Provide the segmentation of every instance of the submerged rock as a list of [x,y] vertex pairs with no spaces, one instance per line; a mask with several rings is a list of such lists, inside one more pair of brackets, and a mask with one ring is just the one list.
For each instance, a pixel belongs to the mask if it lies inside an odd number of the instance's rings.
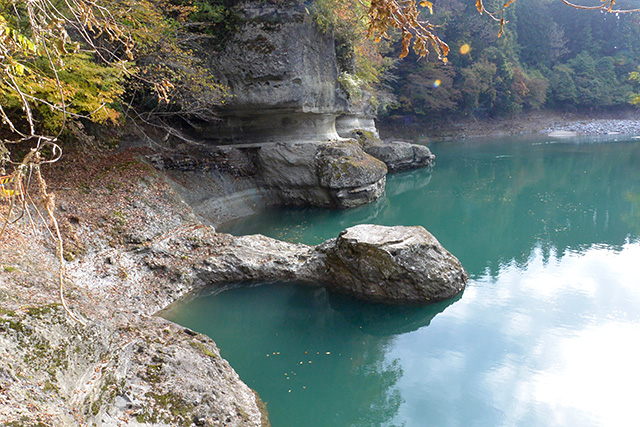
[[325,263],[328,275],[328,283],[330,288],[341,292],[348,293],[363,299],[392,303],[422,303],[433,302],[451,298],[458,294],[465,288],[468,278],[467,274],[458,260],[440,244],[434,236],[422,227],[387,227],[375,225],[358,225],[345,230],[337,238],[326,242],[317,249],[326,255]]

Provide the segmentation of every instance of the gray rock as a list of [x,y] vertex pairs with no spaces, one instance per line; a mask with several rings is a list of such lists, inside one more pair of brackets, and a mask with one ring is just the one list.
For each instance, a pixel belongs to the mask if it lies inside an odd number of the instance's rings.
[[51,425],[67,427],[85,425],[112,427],[124,425],[150,426],[167,425],[190,425],[196,415],[207,420],[207,426],[222,425],[241,427],[262,427],[268,425],[259,397],[245,384],[222,357],[212,340],[160,318],[114,313],[113,317],[82,327],[68,318],[62,308],[58,304],[30,307],[27,313],[9,313],[3,321],[12,326],[7,333],[0,334],[0,347],[4,353],[0,359],[0,386],[2,390],[0,425]]
[[267,2],[236,2],[236,10],[240,26],[221,51],[215,45],[206,50],[207,62],[212,74],[229,90],[225,105],[216,109],[219,120],[211,120],[202,133],[203,138],[233,143],[299,141],[334,139],[338,136],[335,130],[335,117],[346,108],[346,102],[339,89],[334,37],[331,31],[322,32],[304,7],[274,5]]
[[321,144],[318,151],[317,158],[317,165],[320,184],[323,187],[334,189],[352,188],[374,183],[384,179],[388,170],[383,163],[377,159],[365,153],[359,145],[354,141],[346,141]]
[[363,146],[364,151],[385,163],[390,171],[396,171],[432,166],[435,157],[427,147],[400,141],[382,142],[384,141],[371,141]]
[[374,120],[372,116],[364,114],[345,114],[336,118],[336,124],[335,124],[337,133],[342,137],[349,138],[353,137],[353,132],[357,130],[363,130],[371,133],[374,137],[379,138],[379,134]]
[[358,225],[342,232],[337,239],[326,242],[317,249],[325,254],[330,288],[342,292],[351,294],[363,299],[388,303],[427,303],[451,298],[459,293],[465,288],[468,277],[460,262],[439,243],[434,236],[422,227],[388,227],[373,225]]
[[[148,266],[162,264],[164,276],[173,277],[178,270],[183,277],[191,277],[189,288],[183,289],[181,294],[206,287],[218,292],[238,283],[298,282],[322,286],[367,300],[399,304],[422,304],[452,298],[463,290],[467,281],[467,275],[457,259],[452,255],[423,227],[389,227],[373,225],[358,225],[341,232],[337,239],[331,239],[316,247],[279,241],[262,235],[236,237],[202,231],[187,231],[152,245],[145,261]],[[175,268],[188,253],[190,261],[189,270]],[[199,242],[196,250],[193,245],[195,241]],[[159,302],[160,307],[168,304]]]
[[360,129],[350,132],[352,137],[357,139],[366,153],[384,162],[390,172],[432,166],[435,159],[435,157],[426,146],[396,140],[390,141],[383,141],[370,131]]
[[371,202],[376,199],[384,192],[387,168],[383,163],[365,153],[355,141],[330,142],[283,143],[264,145],[258,154],[261,176],[266,187],[279,195],[282,204],[304,206],[310,205],[323,207],[348,208]]
[[199,281],[204,284],[219,283],[250,282],[268,282],[285,281],[318,282],[318,278],[323,274],[323,257],[316,254],[312,246],[283,242],[261,235],[234,237],[229,245],[221,247],[196,268]]

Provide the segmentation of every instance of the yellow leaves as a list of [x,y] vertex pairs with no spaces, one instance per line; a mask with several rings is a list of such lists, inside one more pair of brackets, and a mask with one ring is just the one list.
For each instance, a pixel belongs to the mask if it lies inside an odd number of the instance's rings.
[[13,75],[17,77],[21,77],[25,75],[26,68],[21,64],[15,61],[11,61],[10,68],[13,73]]
[[402,34],[402,50],[399,58],[408,56],[411,45],[418,56],[423,57],[429,53],[428,44],[432,45],[442,61],[446,62],[446,56],[449,50],[447,45],[438,38],[433,32],[434,25],[421,21],[417,5],[428,8],[433,14],[433,2],[428,0],[421,0],[417,2],[412,0],[372,0],[368,12],[370,22],[366,37],[372,38],[377,42],[383,38],[387,38],[387,31],[390,27],[400,30]]
[[508,0],[504,5],[503,7],[506,9],[508,7],[516,1],[517,0]]
[[14,54],[19,53],[25,55],[36,53],[36,47],[33,41],[19,32],[19,31],[11,27],[4,18],[0,17],[0,41],[3,47],[3,51]]
[[433,14],[433,3],[430,1],[421,1],[420,4],[420,6],[429,8],[430,14]]
[[500,38],[503,33],[503,29],[505,21],[504,18],[501,18],[500,21],[500,28],[498,34],[498,38]]
[[412,35],[411,33],[407,31],[403,31],[402,38],[402,51],[399,57],[399,58],[403,58],[407,56],[409,52],[410,42]]
[[168,80],[165,79],[154,85],[154,91],[157,93],[159,101],[162,103],[168,104],[171,100],[171,93],[175,86]]
[[476,3],[476,7],[479,13],[482,14],[484,9],[483,3],[482,0],[477,0]]

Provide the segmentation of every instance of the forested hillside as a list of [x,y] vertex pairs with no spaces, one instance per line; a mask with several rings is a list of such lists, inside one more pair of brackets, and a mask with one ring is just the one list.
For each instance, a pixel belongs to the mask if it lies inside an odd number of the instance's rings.
[[[473,1],[452,0],[435,4],[432,21],[440,26],[439,34],[451,47],[447,64],[434,59],[420,60],[414,55],[397,64],[393,72],[397,79],[389,84],[397,98],[395,104],[390,105],[386,114],[393,117],[411,115],[419,119],[436,118],[446,115],[472,115],[476,117],[508,116],[524,111],[547,109],[566,111],[593,111],[628,106],[638,88],[637,82],[629,79],[640,63],[640,14],[620,14],[575,9],[555,0],[521,0],[510,5],[503,16],[507,22],[500,36],[500,24],[479,14]],[[622,9],[638,5],[631,1],[620,1],[615,4]],[[498,0],[484,3],[497,9],[505,2]],[[396,46],[394,52],[397,57],[400,47]]]

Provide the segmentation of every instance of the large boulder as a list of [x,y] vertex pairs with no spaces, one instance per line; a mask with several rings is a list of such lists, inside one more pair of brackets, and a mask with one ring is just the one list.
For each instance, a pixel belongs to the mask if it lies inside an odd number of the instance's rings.
[[368,203],[376,199],[384,192],[387,170],[384,163],[365,153],[356,141],[326,142],[282,143],[263,145],[257,154],[260,173],[266,187],[274,191],[282,204],[288,205],[329,207],[336,208],[348,208]]
[[366,153],[384,162],[390,172],[433,166],[435,157],[428,148],[422,145],[395,140],[389,141],[384,141],[378,138],[376,134],[364,129],[359,129],[351,132],[350,136],[358,141]]
[[390,172],[426,167],[432,166],[435,157],[427,147],[402,141],[393,141],[387,142],[379,140],[370,142],[363,146],[363,150],[368,154],[384,162]]
[[364,299],[389,303],[400,303],[419,304],[449,299],[460,293],[466,286],[468,275],[458,260],[440,244],[434,236],[421,226],[409,227],[401,226],[389,227],[374,225],[359,225],[347,229],[340,233],[337,239],[329,240],[317,248],[326,255],[327,285],[332,289]]

